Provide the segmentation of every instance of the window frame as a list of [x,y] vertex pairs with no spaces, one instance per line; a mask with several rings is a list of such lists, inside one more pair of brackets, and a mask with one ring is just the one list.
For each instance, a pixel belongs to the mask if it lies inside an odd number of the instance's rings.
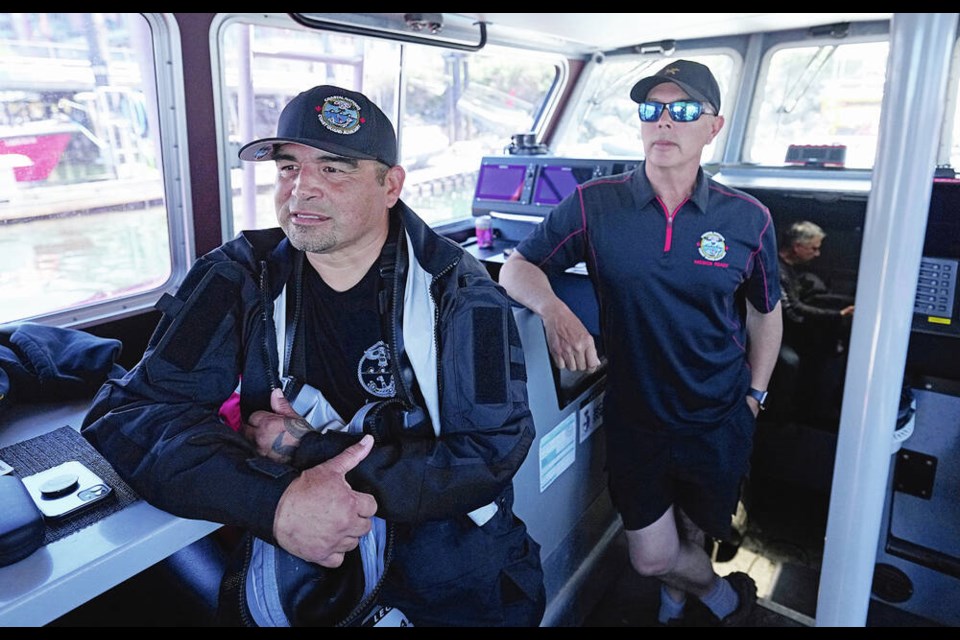
[[[256,26],[319,33],[337,33],[336,31],[307,27],[291,18],[289,14],[222,14],[215,15],[210,28],[210,45],[217,140],[217,151],[220,181],[220,197],[222,241],[228,241],[237,235],[234,218],[231,171],[242,166],[237,154],[240,145],[230,142],[227,133],[228,127],[226,106],[229,94],[226,79],[225,59],[221,54],[226,30],[235,25]],[[541,140],[569,84],[571,76],[568,59],[559,53],[545,52],[518,46],[510,42],[502,42],[490,37],[484,48],[502,51],[515,51],[524,57],[544,59],[557,67],[557,76],[541,107],[534,116],[535,121],[531,131]],[[433,223],[432,227],[442,232],[450,232],[473,225],[473,216],[468,214],[460,218]],[[387,114],[397,125],[398,142],[402,145],[404,136],[402,116],[403,105],[401,99]],[[422,43],[409,43],[390,37],[388,33],[372,30],[368,35],[354,34],[358,38],[377,38],[395,42],[400,46],[430,46]],[[396,82],[396,90],[402,95],[406,79],[402,67]],[[455,47],[444,46],[442,41],[435,47],[451,51],[458,51]],[[504,147],[508,146],[510,139],[504,139]],[[480,157],[476,160],[479,169]],[[410,203],[416,211],[416,204]]]
[[[946,89],[945,117],[942,126],[937,156],[937,165],[950,166],[960,176],[960,28],[958,28],[958,36],[955,41],[954,48],[950,61],[950,73]],[[956,163],[952,162],[956,158]]]
[[[577,106],[584,97],[596,91],[599,82],[603,80],[602,75],[596,71],[611,60],[635,59],[639,63],[646,58],[653,61],[648,70],[651,74],[666,64],[667,60],[708,56],[726,56],[731,60],[732,66],[729,86],[721,87],[721,111],[726,123],[714,142],[711,157],[704,156],[701,163],[707,166],[719,166],[730,136],[731,124],[742,109],[739,98],[745,61],[742,52],[734,46],[726,44],[716,45],[707,42],[707,46],[678,49],[671,52],[669,56],[658,54],[656,58],[651,54],[617,52],[608,54],[595,54],[586,64],[576,87],[568,102],[567,108],[555,131],[553,139],[572,138],[580,122],[578,110],[570,107]],[[635,125],[638,137],[640,129],[639,117],[637,115]],[[597,157],[612,158],[621,156],[606,155]]]
[[[747,161],[746,156],[758,146],[763,146],[769,142],[759,133],[761,125],[765,124],[756,117],[765,101],[764,92],[756,91],[751,99],[750,112],[752,117],[743,137],[740,160],[741,163],[764,168],[782,168],[786,166],[782,160],[778,163],[773,162],[763,163],[756,160]],[[857,38],[836,42],[805,41],[781,44],[771,48],[765,52],[756,83],[758,87],[765,82],[769,77],[774,55],[792,50],[807,49],[825,46],[836,46],[837,48],[862,44],[875,44],[884,42],[883,38]],[[842,167],[842,170],[863,171],[870,171],[873,167],[862,164],[856,164],[848,167]],[[832,116],[835,112],[824,112],[823,116]],[[876,141],[874,147],[874,157],[876,154]],[[881,106],[883,99],[881,87]],[[805,141],[798,139],[797,144]],[[889,48],[889,40],[885,41]]]
[[173,13],[139,13],[145,19],[151,35],[153,68],[157,102],[157,137],[162,143],[157,151],[161,171],[168,230],[170,273],[166,281],[158,287],[101,301],[13,320],[8,323],[33,322],[68,328],[83,328],[136,315],[151,310],[162,295],[176,290],[193,261],[194,249],[193,219],[188,157],[183,64],[180,29]]

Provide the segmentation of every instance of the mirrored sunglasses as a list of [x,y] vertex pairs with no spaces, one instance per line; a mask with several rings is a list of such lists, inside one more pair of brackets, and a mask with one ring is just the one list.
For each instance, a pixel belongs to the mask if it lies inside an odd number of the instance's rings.
[[644,122],[655,122],[659,120],[665,106],[671,119],[675,122],[690,122],[698,120],[701,115],[716,115],[704,111],[702,102],[686,100],[666,103],[647,101],[640,103],[638,109],[640,120]]

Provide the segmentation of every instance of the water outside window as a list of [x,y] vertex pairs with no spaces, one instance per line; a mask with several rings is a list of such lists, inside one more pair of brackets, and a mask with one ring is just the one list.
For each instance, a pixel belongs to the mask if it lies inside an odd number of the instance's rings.
[[160,167],[150,28],[141,14],[1,13],[0,22],[0,174],[0,323],[81,307],[154,289],[166,282],[171,274],[168,222]]

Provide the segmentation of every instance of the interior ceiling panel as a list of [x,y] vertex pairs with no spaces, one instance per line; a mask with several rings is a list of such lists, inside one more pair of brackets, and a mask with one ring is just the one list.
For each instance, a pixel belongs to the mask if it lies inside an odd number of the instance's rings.
[[722,35],[732,35],[770,30],[802,28],[841,22],[869,20],[888,20],[894,14],[888,13],[705,13],[691,12],[680,15],[675,13],[464,13],[450,14],[476,21],[486,21],[491,34],[501,28],[541,34],[544,38],[561,40],[576,48],[605,51],[652,41],[667,39],[681,40]]

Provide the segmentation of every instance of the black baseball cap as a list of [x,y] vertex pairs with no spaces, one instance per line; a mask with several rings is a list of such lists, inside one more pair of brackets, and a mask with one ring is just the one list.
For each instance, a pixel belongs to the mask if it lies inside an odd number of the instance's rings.
[[240,149],[239,156],[242,160],[253,161],[273,160],[275,146],[286,143],[299,143],[346,157],[379,161],[389,166],[397,165],[397,143],[394,127],[382,110],[361,93],[330,85],[321,85],[300,93],[285,106],[279,117],[276,137],[257,140],[247,144]]
[[717,81],[708,67],[700,63],[681,59],[666,65],[655,74],[639,80],[633,87],[630,94],[631,99],[638,103],[644,102],[650,90],[656,86],[665,82],[671,82],[679,86],[693,99],[710,104],[718,115],[720,108],[720,91]]

